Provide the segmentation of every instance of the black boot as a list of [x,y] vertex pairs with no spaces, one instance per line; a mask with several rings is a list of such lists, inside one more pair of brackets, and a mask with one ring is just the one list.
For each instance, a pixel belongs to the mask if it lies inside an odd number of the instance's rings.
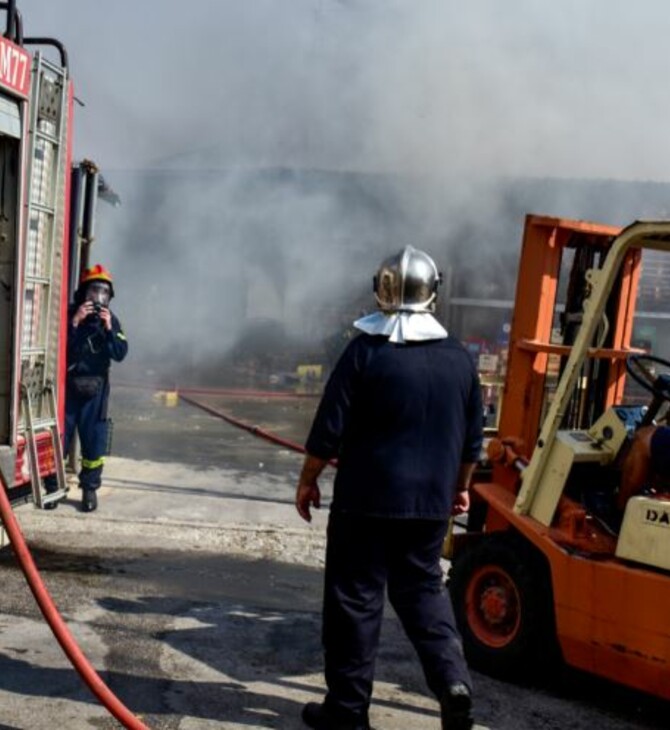
[[474,721],[471,715],[471,709],[472,703],[470,689],[462,682],[454,682],[448,686],[440,701],[441,711],[442,730],[469,730],[473,727]]
[[81,508],[83,512],[94,512],[97,508],[97,495],[95,490],[85,489],[82,492],[82,499]]
[[[58,491],[58,483],[54,476],[49,476],[44,479],[44,486],[46,494],[51,494]],[[59,500],[54,500],[43,505],[43,509],[48,510],[56,510],[59,504]]]
[[302,713],[302,718],[306,725],[315,730],[372,730],[367,719],[346,718],[335,715],[325,704],[313,703],[307,703],[304,707]]

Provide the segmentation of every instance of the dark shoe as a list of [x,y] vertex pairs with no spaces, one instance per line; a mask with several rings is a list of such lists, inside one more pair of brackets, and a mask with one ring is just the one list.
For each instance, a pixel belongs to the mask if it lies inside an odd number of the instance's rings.
[[449,685],[442,698],[440,703],[441,709],[442,730],[469,730],[473,727],[474,721],[471,715],[471,709],[472,703],[470,689],[462,682],[455,682]]
[[82,495],[82,504],[81,508],[83,512],[94,512],[97,508],[97,496],[95,490],[83,490]]
[[[58,491],[58,484],[55,478],[51,476],[49,476],[44,479],[44,486],[46,494],[48,495]],[[43,509],[48,510],[54,510],[58,507],[60,500],[55,500],[50,502],[43,504]]]
[[314,703],[307,703],[304,707],[302,713],[302,718],[306,725],[315,730],[372,730],[367,719],[344,719],[334,716],[331,711],[326,708],[324,704]]

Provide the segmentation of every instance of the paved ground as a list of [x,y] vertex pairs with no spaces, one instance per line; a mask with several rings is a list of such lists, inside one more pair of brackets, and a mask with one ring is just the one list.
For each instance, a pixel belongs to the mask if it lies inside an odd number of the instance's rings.
[[[185,730],[278,728],[298,730],[301,704],[320,698],[323,688],[319,632],[325,509],[307,527],[292,508],[293,489],[301,457],[263,442],[190,407],[166,408],[144,392],[116,389],[116,456],[109,461],[99,511],[87,516],[78,511],[77,492],[54,512],[39,512],[28,506],[17,511],[47,585],[81,646],[112,690],[151,727]],[[99,706],[68,663],[40,616],[10,552],[0,552],[0,729],[115,728],[119,725]],[[625,730],[668,727],[667,706],[590,678],[565,672],[562,684],[542,687],[519,686],[476,675],[478,729],[504,730],[572,729]],[[425,691],[420,670],[393,614],[389,611],[384,627],[371,720],[378,730],[436,730],[439,726],[436,704]],[[226,402],[236,415],[275,429],[287,437],[302,439],[314,403],[310,401]],[[322,482],[326,501],[330,493],[330,476]]]

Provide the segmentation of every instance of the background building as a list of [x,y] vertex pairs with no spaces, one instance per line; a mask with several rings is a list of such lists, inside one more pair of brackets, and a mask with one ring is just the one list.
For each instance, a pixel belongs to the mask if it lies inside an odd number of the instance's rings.
[[[588,220],[622,226],[641,218],[666,218],[670,209],[670,184],[635,182],[538,179],[483,180],[466,185],[369,174],[275,168],[205,169],[199,159],[162,169],[115,174],[114,184],[123,201],[122,207],[103,211],[100,256],[109,262],[119,282],[118,308],[133,345],[132,360],[140,375],[225,384],[250,377],[265,380],[272,373],[293,371],[300,362],[332,363],[351,333],[351,321],[374,307],[371,278],[381,258],[409,243],[431,252],[446,277],[437,316],[472,349],[474,355],[503,355],[498,361],[484,358],[483,363],[500,374],[511,311],[525,214],[530,213]],[[668,304],[670,297],[670,267],[658,254],[645,257],[635,336],[661,354],[670,351]]]

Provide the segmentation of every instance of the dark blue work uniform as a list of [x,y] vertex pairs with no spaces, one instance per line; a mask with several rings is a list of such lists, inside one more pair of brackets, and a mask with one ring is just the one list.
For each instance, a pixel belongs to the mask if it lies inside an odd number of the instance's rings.
[[71,323],[77,308],[75,303],[68,313],[69,323],[67,347],[67,370],[64,448],[67,454],[74,433],[77,428],[81,445],[82,467],[79,477],[80,487],[85,490],[96,490],[101,484],[102,472],[107,445],[107,432],[108,428],[107,413],[110,388],[109,383],[109,372],[111,361],[122,361],[127,354],[128,344],[117,317],[112,314],[112,329],[108,332],[98,316],[89,316],[75,328]]
[[455,337],[394,345],[385,337],[362,334],[350,343],[329,379],[306,444],[306,452],[322,459],[339,458],[328,527],[323,620],[323,637],[328,693],[325,703],[335,710],[365,717],[370,701],[386,586],[390,600],[418,654],[430,689],[439,698],[453,681],[472,687],[449,595],[446,591],[439,562],[461,464],[478,461],[482,442],[482,410],[479,380],[471,357]]
[[650,441],[651,465],[652,470],[666,477],[670,475],[670,427],[664,426],[660,426],[655,429]]

